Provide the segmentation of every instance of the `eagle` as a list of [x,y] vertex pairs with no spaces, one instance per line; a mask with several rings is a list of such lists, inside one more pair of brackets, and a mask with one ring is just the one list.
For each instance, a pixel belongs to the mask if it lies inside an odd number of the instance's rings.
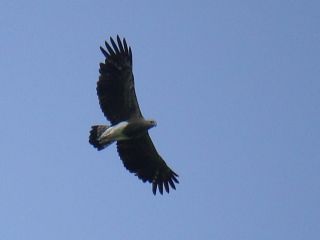
[[175,184],[179,183],[177,174],[171,170],[157,151],[149,135],[148,130],[156,126],[156,121],[152,119],[145,119],[140,110],[135,91],[132,67],[132,52],[131,47],[127,45],[125,38],[122,39],[117,35],[116,41],[110,36],[110,44],[105,40],[105,48],[99,47],[105,58],[104,63],[100,63],[99,76],[96,88],[100,107],[104,115],[110,123],[106,125],[97,125],[91,126],[89,137],[89,143],[99,151],[116,142],[118,153],[126,169],[133,173],[144,182],[148,182],[152,184],[152,191],[155,196],[158,190],[163,195],[163,188],[169,194],[170,187],[176,189]]

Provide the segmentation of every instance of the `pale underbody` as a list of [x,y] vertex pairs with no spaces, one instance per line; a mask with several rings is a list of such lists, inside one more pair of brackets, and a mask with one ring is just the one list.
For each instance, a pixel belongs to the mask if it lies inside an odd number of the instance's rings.
[[130,139],[122,133],[124,129],[128,124],[128,122],[124,121],[125,122],[121,122],[113,126],[106,129],[101,135],[98,140],[100,141],[98,142],[104,143],[112,141],[126,140]]

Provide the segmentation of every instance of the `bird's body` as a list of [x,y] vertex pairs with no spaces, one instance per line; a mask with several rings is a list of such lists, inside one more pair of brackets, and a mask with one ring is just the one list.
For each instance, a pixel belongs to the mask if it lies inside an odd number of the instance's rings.
[[107,119],[111,122],[111,126],[105,125],[96,125],[91,128],[89,139],[90,144],[91,144],[100,151],[114,142],[117,142],[117,150],[126,168],[137,176],[144,182],[148,181],[152,183],[152,190],[155,195],[158,187],[160,193],[163,194],[163,186],[168,193],[169,191],[169,185],[175,190],[175,183],[179,183],[177,179],[178,175],[170,169],[161,157],[156,150],[148,133],[148,130],[156,125],[155,120],[148,120],[144,119],[140,110],[135,93],[134,83],[134,79],[132,71],[132,49],[128,47],[124,38],[122,42],[118,35],[117,38],[117,44],[111,37],[110,40],[112,47],[106,42],[107,51],[100,47],[102,53],[106,56],[105,63],[100,63],[100,76],[97,85],[97,93],[99,100],[100,106]]
[[100,151],[112,143],[116,141],[122,141],[137,138],[146,133],[147,133],[147,130],[157,125],[154,120],[146,120],[142,119],[137,119],[129,121],[124,121],[112,126],[104,125],[93,125],[90,134],[89,142]]
[[114,126],[112,126],[110,127],[105,130],[98,139],[102,144],[106,142],[112,141],[116,141],[127,140],[130,138],[124,134],[124,130],[128,125],[130,123],[126,122],[121,122]]

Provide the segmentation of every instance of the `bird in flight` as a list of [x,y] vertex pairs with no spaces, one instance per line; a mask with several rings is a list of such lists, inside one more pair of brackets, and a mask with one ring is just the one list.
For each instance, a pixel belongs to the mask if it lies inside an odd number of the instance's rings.
[[169,194],[170,187],[175,190],[175,184],[179,183],[177,174],[169,168],[157,151],[148,133],[149,129],[156,126],[156,121],[151,119],[144,119],[137,100],[134,84],[134,78],[132,70],[132,52],[125,39],[121,40],[118,35],[115,42],[110,36],[110,44],[105,42],[106,49],[99,47],[105,58],[105,62],[100,64],[100,74],[96,89],[99,101],[100,107],[105,116],[112,124],[104,125],[95,125],[91,127],[89,138],[89,143],[98,150],[102,150],[116,141],[118,153],[126,169],[133,173],[144,182],[148,182],[152,183],[152,189],[154,196],[158,189],[161,195],[164,189]]

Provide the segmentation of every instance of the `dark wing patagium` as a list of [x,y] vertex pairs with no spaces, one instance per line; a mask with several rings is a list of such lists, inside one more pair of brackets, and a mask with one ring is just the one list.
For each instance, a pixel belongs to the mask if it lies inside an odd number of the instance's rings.
[[117,38],[117,43],[110,37],[111,46],[105,41],[106,50],[101,47],[99,47],[106,58],[104,63],[100,63],[100,70],[99,68],[100,76],[97,85],[97,93],[101,109],[106,117],[113,125],[132,118],[140,118],[142,117],[137,100],[134,87],[134,77],[132,71],[132,52],[130,47],[128,47],[125,38],[122,42],[118,35]]
[[152,183],[152,189],[154,194],[156,195],[157,187],[162,195],[163,191],[163,186],[169,194],[169,185],[175,190],[175,183],[180,183],[177,179],[178,175],[169,168],[165,162],[157,152],[148,133],[145,135],[136,139],[129,140],[125,141],[118,141],[117,146],[118,152],[126,168],[140,178],[144,182],[148,181],[148,182]]

